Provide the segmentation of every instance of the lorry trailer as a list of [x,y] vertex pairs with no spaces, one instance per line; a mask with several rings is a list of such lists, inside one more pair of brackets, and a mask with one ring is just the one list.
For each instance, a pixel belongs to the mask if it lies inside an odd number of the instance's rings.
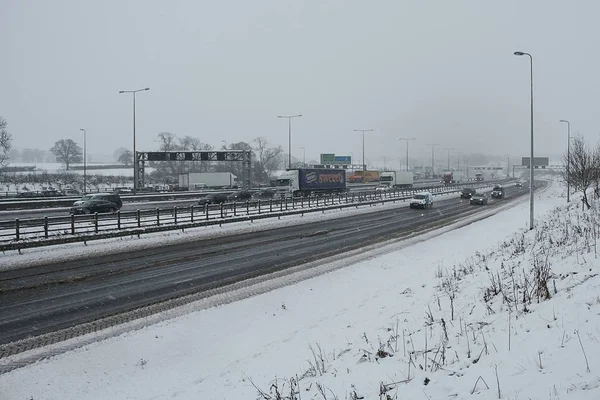
[[208,188],[236,188],[238,185],[238,179],[234,174],[227,172],[211,172],[207,173],[187,173],[179,174],[179,187],[183,188],[187,188],[190,190],[194,190]]
[[412,188],[414,183],[414,177],[413,172],[409,171],[385,171],[380,173],[380,180],[381,184],[386,185],[392,188]]
[[444,184],[448,185],[449,184],[456,184],[465,181],[465,178],[463,173],[459,171],[448,171],[443,173],[443,180]]
[[300,168],[298,169],[291,169],[281,173],[276,181],[276,189],[279,196],[284,197],[289,197],[308,196],[321,194],[340,193],[347,191],[345,170],[341,169],[326,169]]
[[370,170],[364,171],[360,170],[355,172],[348,177],[348,183],[365,183],[380,182],[380,175],[379,171]]

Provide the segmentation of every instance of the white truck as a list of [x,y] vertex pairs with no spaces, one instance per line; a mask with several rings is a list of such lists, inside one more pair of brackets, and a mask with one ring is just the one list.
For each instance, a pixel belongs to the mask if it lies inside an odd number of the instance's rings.
[[412,171],[385,171],[380,173],[380,182],[382,185],[386,185],[392,188],[412,188],[414,181],[414,175]]
[[206,188],[234,188],[238,186],[238,179],[234,174],[227,172],[212,172],[208,173],[187,173],[179,174],[179,188],[187,188],[190,190],[198,190]]

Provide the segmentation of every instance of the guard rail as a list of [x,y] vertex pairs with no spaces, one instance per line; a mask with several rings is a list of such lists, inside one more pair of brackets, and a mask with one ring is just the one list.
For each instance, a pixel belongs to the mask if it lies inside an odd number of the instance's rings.
[[[407,200],[411,198],[413,194],[422,190],[412,189],[408,190],[374,191],[338,194],[326,196],[274,199],[267,201],[248,201],[244,203],[232,203],[216,205],[163,208],[118,212],[111,214],[103,214],[73,215],[61,217],[45,217],[22,220],[18,219],[0,222],[0,251],[15,250],[74,242],[84,242],[97,239],[134,235],[171,230],[183,230],[194,227],[276,217],[320,211]],[[440,187],[430,191],[434,195],[455,193],[466,187],[484,188],[492,186],[491,182]]]
[[[6,211],[29,210],[49,208],[64,208],[72,206],[73,203],[81,198],[81,196],[29,199],[17,200],[13,199],[7,200],[0,200],[0,211]],[[120,195],[123,202],[126,203],[137,202],[166,201],[192,199],[196,199],[215,192],[224,193],[231,193],[239,189],[225,189],[223,190],[210,190],[187,192],[175,192],[138,195],[128,194]],[[359,191],[366,188],[374,188],[379,185],[361,184],[347,186],[351,191]],[[419,186],[417,190],[433,190],[439,187],[449,187],[446,185],[433,185],[431,186]],[[415,184],[427,183],[417,181],[416,180]]]

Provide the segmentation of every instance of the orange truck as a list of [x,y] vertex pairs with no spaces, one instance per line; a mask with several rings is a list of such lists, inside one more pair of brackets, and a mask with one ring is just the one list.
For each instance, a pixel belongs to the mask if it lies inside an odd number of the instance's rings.
[[380,182],[380,175],[379,171],[368,170],[366,171],[356,171],[348,177],[348,183],[365,183]]

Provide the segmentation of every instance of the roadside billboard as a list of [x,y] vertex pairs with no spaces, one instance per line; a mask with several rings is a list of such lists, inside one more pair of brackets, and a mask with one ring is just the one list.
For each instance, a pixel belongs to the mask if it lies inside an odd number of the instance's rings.
[[334,163],[335,155],[336,154],[330,153],[326,153],[324,154],[320,154],[320,164],[330,164]]
[[334,156],[334,163],[337,164],[351,164],[351,156]]

